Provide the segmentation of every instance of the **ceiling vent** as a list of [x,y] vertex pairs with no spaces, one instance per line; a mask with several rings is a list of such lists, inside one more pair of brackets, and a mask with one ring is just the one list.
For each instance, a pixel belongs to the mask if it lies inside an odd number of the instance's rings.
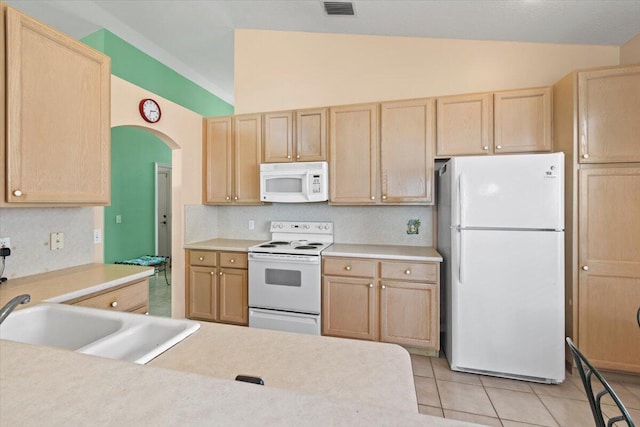
[[325,13],[332,16],[355,16],[353,5],[351,2],[327,2],[323,2]]

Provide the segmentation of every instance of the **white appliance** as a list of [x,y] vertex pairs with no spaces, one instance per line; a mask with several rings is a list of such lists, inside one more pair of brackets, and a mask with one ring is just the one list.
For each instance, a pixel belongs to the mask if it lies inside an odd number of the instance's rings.
[[267,202],[298,203],[328,201],[328,162],[293,162],[291,163],[266,163],[260,165],[260,201]]
[[507,155],[453,158],[439,169],[438,192],[438,249],[443,256],[442,293],[444,348],[451,370],[470,372],[547,383],[559,383],[565,379],[564,312],[564,153],[553,154]]
[[333,243],[333,222],[303,222],[275,221],[271,223],[272,240],[249,248],[249,326],[253,327],[317,335],[321,335],[321,252]]

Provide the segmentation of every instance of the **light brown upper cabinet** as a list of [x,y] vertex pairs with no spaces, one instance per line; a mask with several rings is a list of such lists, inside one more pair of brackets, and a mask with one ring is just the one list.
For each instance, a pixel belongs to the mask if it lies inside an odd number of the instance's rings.
[[550,87],[500,92],[494,94],[494,141],[493,148],[495,154],[506,153],[537,152],[549,152],[552,148],[552,96]]
[[549,152],[552,148],[552,93],[550,87],[548,87],[479,94],[437,98],[437,157],[444,157],[464,155],[499,154],[534,152]]
[[483,94],[465,95],[442,97],[437,99],[437,156],[449,156],[483,154],[491,153],[493,144],[493,103],[492,94],[487,93]]
[[580,348],[595,366],[605,369],[640,373],[640,324],[637,316],[640,309],[640,203],[640,164],[633,167],[610,167],[582,168],[579,172],[579,229],[578,326]]
[[0,203],[6,206],[53,205],[105,205],[110,203],[110,58],[103,54],[7,6],[0,5],[3,16],[0,23],[3,41],[0,51],[2,59],[0,86],[6,98],[6,114],[0,114],[0,151],[7,157],[0,162]]
[[435,129],[435,99],[421,99],[416,100],[385,103],[381,104],[380,163],[381,203],[416,203],[425,204],[433,202],[433,176]]
[[324,161],[328,158],[326,154],[327,138],[327,108],[269,113],[264,114],[264,163],[303,161]]
[[378,191],[377,180],[378,147],[379,131],[379,104],[363,104],[330,108],[330,135],[329,166],[330,202],[336,204],[376,204]]
[[259,195],[259,167],[261,160],[262,122],[260,113],[225,117],[204,118],[203,163],[204,173],[203,194],[203,204],[228,204],[232,203],[245,205],[260,204]]
[[578,72],[578,115],[579,137],[579,155],[581,163],[634,162],[640,161],[640,65],[636,66],[593,71]]

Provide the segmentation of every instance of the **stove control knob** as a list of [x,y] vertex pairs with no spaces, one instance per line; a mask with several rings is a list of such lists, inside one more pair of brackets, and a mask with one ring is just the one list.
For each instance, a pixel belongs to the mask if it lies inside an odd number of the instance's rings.
[[304,229],[308,229],[311,227],[307,224],[304,224],[303,227]]
[[327,224],[323,227],[327,230],[331,229],[329,228],[331,227]]

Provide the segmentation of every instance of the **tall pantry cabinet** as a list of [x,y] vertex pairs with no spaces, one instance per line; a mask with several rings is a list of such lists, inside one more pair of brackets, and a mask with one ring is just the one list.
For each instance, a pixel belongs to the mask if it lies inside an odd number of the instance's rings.
[[566,292],[566,335],[572,337],[582,351],[596,367],[608,370],[640,373],[640,236],[640,132],[640,65],[573,72],[554,85],[554,148],[565,152],[566,172],[565,206],[566,252],[565,274]]

